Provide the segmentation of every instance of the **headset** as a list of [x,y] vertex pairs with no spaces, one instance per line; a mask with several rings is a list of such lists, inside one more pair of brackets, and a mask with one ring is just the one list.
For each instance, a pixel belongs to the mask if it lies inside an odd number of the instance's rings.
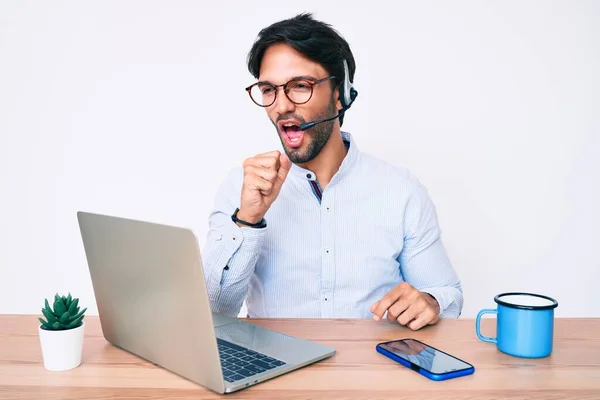
[[349,68],[346,60],[344,58],[343,62],[344,68],[344,80],[340,86],[340,101],[342,105],[342,109],[333,117],[316,121],[300,124],[299,129],[304,131],[313,127],[318,124],[336,119],[347,111],[351,106],[357,97],[358,96],[358,92],[355,88],[353,83],[350,81],[350,77]]

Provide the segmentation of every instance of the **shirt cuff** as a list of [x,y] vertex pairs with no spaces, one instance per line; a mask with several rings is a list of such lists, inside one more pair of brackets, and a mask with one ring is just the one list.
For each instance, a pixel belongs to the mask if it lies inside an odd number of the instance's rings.
[[225,228],[223,240],[227,240],[227,245],[233,254],[229,261],[228,266],[231,274],[232,270],[242,273],[245,272],[243,266],[250,266],[254,267],[254,263],[258,256],[268,228],[262,228],[242,227],[238,226],[235,222],[231,221]]
[[208,278],[208,285],[214,288],[220,288],[221,286],[224,271],[228,271],[229,275],[242,276],[253,270],[254,265],[252,261],[257,258],[265,236],[267,228],[261,228],[241,227],[230,220],[221,226],[221,230],[218,237],[215,239],[215,246],[211,247],[211,251],[210,256],[204,253],[204,257],[209,257],[214,265],[219,267],[211,269]]
[[439,308],[439,318],[457,318],[460,316],[461,310],[458,299],[455,299],[457,291],[457,289],[452,287],[434,287],[430,288],[422,289],[421,292],[429,294],[438,302]]

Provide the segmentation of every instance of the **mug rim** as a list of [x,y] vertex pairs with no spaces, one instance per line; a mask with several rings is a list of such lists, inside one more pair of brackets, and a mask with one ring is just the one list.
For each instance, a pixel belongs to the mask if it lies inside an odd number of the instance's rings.
[[[494,301],[498,304],[504,306],[512,308],[528,310],[544,310],[553,309],[557,307],[559,303],[555,299],[548,296],[534,293],[526,292],[505,292],[499,294],[494,297]],[[536,306],[532,305],[523,305],[505,302],[500,298],[508,295],[523,295],[537,297],[542,298],[548,300],[552,302],[552,304],[546,305],[540,305]]]

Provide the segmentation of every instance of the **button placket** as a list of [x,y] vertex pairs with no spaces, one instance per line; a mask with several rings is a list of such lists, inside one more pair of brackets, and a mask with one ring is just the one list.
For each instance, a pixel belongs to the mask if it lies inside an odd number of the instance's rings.
[[335,278],[334,232],[335,226],[333,218],[332,206],[335,192],[332,187],[327,187],[326,193],[324,193],[321,206],[322,252],[322,280],[321,285],[322,315],[325,317],[333,317],[333,294]]

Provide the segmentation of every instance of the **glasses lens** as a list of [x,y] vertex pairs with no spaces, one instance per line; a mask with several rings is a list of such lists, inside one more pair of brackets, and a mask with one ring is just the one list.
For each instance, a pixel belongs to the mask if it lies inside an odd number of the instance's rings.
[[256,85],[251,88],[250,94],[254,102],[260,105],[265,106],[271,105],[275,101],[276,90],[273,86],[266,84],[259,84],[261,85]]
[[291,81],[286,85],[287,94],[291,101],[300,104],[307,102],[310,98],[312,94],[312,85],[310,82],[303,80],[294,80],[296,81]]

